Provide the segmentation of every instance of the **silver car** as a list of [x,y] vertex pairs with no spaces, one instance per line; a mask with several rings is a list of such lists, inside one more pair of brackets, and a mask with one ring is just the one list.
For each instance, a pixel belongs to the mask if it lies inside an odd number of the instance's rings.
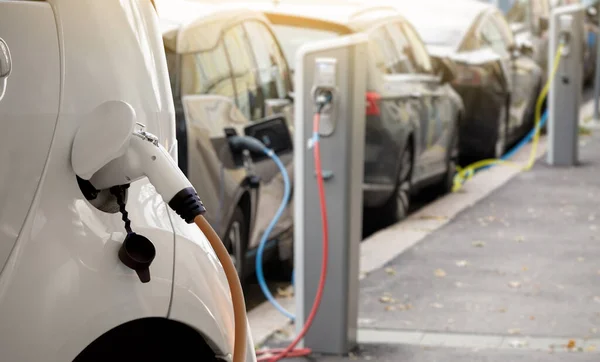
[[[170,6],[159,11],[176,112],[176,126],[178,145],[179,165],[201,195],[208,211],[206,217],[226,244],[241,276],[246,276],[254,271],[254,255],[261,237],[283,199],[283,179],[275,164],[268,158],[254,163],[249,157],[232,154],[226,136],[233,134],[243,135],[248,127],[280,114],[290,125],[291,102],[287,95],[292,91],[287,63],[272,32],[268,19],[258,12],[227,10],[217,6],[180,2],[178,7]],[[289,206],[269,238],[268,252],[278,252],[285,265],[291,264],[291,247],[292,207]],[[279,155],[292,178],[292,151]]]

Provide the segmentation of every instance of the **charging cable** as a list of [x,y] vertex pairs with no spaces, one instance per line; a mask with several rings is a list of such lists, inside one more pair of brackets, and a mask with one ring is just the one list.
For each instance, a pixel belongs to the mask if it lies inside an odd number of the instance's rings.
[[[484,159],[471,164],[463,168],[457,167],[457,173],[454,178],[454,182],[452,191],[455,192],[461,189],[465,182],[471,179],[476,172],[500,164],[516,167],[525,171],[530,170],[534,165],[536,158],[540,131],[547,121],[547,109],[542,116],[541,111],[544,100],[548,93],[551,84],[556,75],[566,44],[566,39],[562,39],[555,54],[552,71],[550,76],[538,97],[535,106],[535,111],[534,115],[535,121],[535,126],[519,143],[499,159]],[[516,152],[527,144],[531,140],[533,140],[528,162],[524,166],[509,160]]]
[[264,274],[263,266],[264,256],[266,245],[273,230],[279,221],[289,202],[291,195],[291,185],[288,173],[283,163],[273,150],[267,147],[256,138],[248,136],[232,136],[228,138],[233,152],[238,152],[245,150],[256,153],[264,153],[275,163],[283,177],[284,187],[284,193],[283,198],[274,216],[265,230],[262,235],[257,250],[255,264],[255,270],[257,279],[262,292],[269,302],[281,313],[293,321],[295,316],[278,303],[276,299],[269,290]]
[[321,271],[318,286],[311,310],[301,330],[294,340],[285,348],[281,349],[263,350],[257,352],[258,359],[257,362],[276,362],[287,357],[300,357],[309,355],[312,351],[308,348],[302,348],[296,349],[296,347],[304,337],[312,325],[320,306],[326,282],[328,261],[329,241],[327,210],[324,182],[322,171],[319,134],[321,114],[324,107],[332,101],[332,96],[331,92],[323,92],[316,97],[317,109],[313,118],[313,133],[310,144],[313,150],[313,154],[318,190],[322,227],[322,256]]

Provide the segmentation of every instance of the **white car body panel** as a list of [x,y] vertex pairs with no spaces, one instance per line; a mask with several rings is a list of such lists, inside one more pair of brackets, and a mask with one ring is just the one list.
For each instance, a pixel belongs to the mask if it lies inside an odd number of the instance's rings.
[[[152,280],[142,285],[135,273],[119,261],[117,252],[125,236],[121,214],[101,212],[83,197],[71,165],[70,155],[74,134],[85,115],[105,101],[120,100],[129,103],[135,110],[139,120],[176,157],[174,110],[162,40],[157,18],[149,0],[69,0],[25,1],[0,0],[0,36],[11,50],[12,72],[7,79],[6,95],[0,100],[0,197],[0,347],[3,361],[72,361],[84,348],[104,333],[126,322],[147,317],[171,317],[192,327],[205,337],[215,352],[226,356],[232,353],[233,323],[231,299],[223,271],[207,240],[194,225],[188,225],[170,210],[146,179],[134,182],[128,191],[127,207],[133,230],[152,240],[158,253],[150,268]],[[247,361],[256,361],[250,352]]]

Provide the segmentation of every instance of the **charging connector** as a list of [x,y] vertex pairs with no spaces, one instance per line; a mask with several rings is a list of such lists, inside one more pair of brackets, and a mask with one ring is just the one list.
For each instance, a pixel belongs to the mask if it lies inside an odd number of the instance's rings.
[[106,190],[116,186],[127,185],[144,177],[148,178],[166,203],[188,223],[192,223],[196,216],[204,214],[206,210],[192,185],[168,152],[159,142],[156,136],[146,131],[144,125],[136,122],[135,110],[128,103],[120,101],[108,101],[97,107],[80,126],[76,133],[72,148],[71,161],[73,169],[78,177],[89,182],[97,190]]

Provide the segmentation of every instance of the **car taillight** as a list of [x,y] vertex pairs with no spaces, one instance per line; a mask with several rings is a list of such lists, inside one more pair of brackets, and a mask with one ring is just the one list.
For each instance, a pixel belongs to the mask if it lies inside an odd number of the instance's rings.
[[381,97],[378,93],[374,92],[367,92],[366,95],[366,115],[369,116],[379,116],[380,114],[380,110],[379,105]]
[[487,78],[486,72],[484,69],[474,66],[468,66],[458,65],[456,68],[456,72],[455,77],[453,81],[454,84],[467,85],[480,85],[485,82],[486,76]]

